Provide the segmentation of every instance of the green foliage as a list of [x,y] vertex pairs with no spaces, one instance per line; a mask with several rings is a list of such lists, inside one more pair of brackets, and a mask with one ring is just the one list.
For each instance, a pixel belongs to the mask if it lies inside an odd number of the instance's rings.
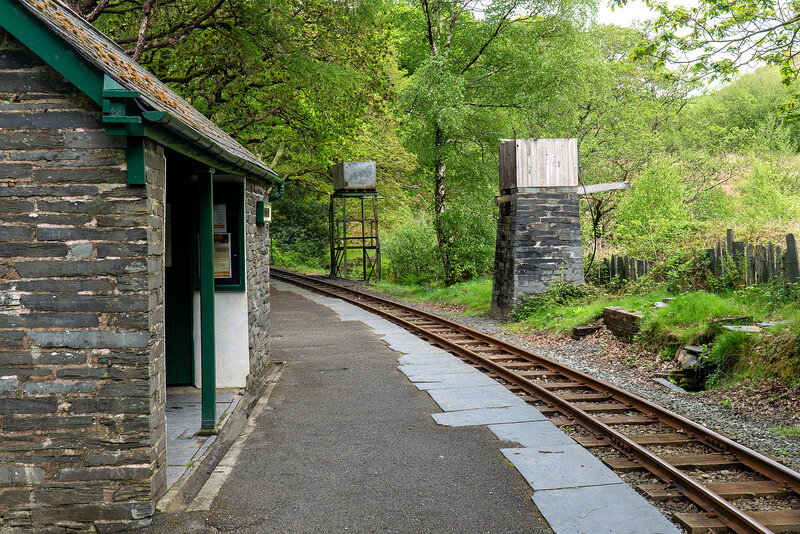
[[385,236],[382,241],[382,250],[383,256],[388,262],[388,271],[391,279],[397,283],[413,285],[418,284],[429,284],[441,277],[441,263],[438,246],[435,239],[435,232],[433,226],[428,217],[421,215],[414,217],[409,212],[401,223],[393,227]]
[[[584,297],[565,298],[566,304],[549,304],[544,303],[540,306],[533,305],[527,308],[524,318],[509,326],[513,330],[525,330],[530,329],[547,331],[557,333],[566,333],[570,331],[576,326],[590,323],[601,317],[603,308],[607,306],[622,306],[631,310],[637,310],[642,309],[654,301],[664,298],[668,295],[661,291],[643,294],[619,295],[608,294],[597,288],[586,286],[586,293]],[[563,289],[567,293],[573,293],[572,289]]]
[[524,295],[511,314],[514,321],[523,321],[538,312],[544,309],[559,306],[564,306],[585,301],[586,297],[592,293],[589,287],[584,284],[576,284],[561,282],[557,282],[552,284],[547,290],[541,293],[533,295]]
[[328,209],[327,198],[298,182],[290,182],[286,187],[284,196],[276,202],[276,208],[273,212],[273,218],[270,225],[271,253],[273,263],[289,267],[304,266],[322,266],[329,261],[329,248]]
[[744,219],[763,223],[776,222],[790,223],[800,218],[800,196],[787,195],[786,193],[797,187],[796,178],[790,181],[786,173],[777,168],[773,165],[757,164],[747,178],[738,184],[738,188],[742,195],[741,199],[739,216]]
[[442,248],[442,253],[448,255],[446,263],[449,272],[445,273],[445,278],[448,282],[457,281],[464,281],[489,275],[494,268],[495,250],[495,244],[497,225],[493,211],[486,209],[485,203],[463,201],[453,204],[442,214],[440,222],[442,231],[446,238],[447,246]]
[[714,338],[713,344],[709,350],[704,356],[705,361],[709,362],[717,366],[717,380],[733,372],[741,360],[748,357],[753,351],[755,344],[753,336],[745,332],[724,332]]
[[636,341],[645,347],[658,352],[665,346],[670,346],[674,349],[683,344],[703,345],[711,340],[718,331],[716,327],[710,327],[708,322],[714,319],[747,315],[750,311],[746,304],[733,299],[702,291],[697,291],[676,296],[667,307],[647,310],[641,324],[641,331],[636,337]]
[[680,293],[695,289],[707,289],[711,286],[717,289],[718,285],[716,280],[710,283],[707,277],[708,260],[703,252],[675,252],[667,257],[664,261],[657,263],[650,273],[650,278],[655,282],[659,283],[668,291],[672,293]]
[[634,183],[633,187],[620,202],[616,212],[614,234],[630,253],[640,258],[659,259],[664,257],[668,245],[683,227],[688,217],[687,209],[683,202],[685,190],[681,177],[674,167],[665,162],[659,162],[648,168]]

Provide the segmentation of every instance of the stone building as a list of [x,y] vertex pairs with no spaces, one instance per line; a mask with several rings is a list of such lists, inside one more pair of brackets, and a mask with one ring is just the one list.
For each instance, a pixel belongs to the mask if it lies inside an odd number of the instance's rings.
[[499,212],[491,309],[492,317],[507,318],[524,295],[541,293],[549,288],[553,282],[584,283],[578,191],[579,180],[577,139],[515,139],[501,144],[499,149],[500,169],[500,194],[497,198]]
[[50,0],[0,0],[0,531],[62,532],[91,524],[100,533],[121,529],[153,514],[155,500],[165,491],[165,401],[167,384],[193,384],[203,387],[202,427],[214,427],[214,388],[231,385],[257,391],[269,364],[268,226],[263,219],[264,202],[280,180],[268,167],[130,58],[104,35],[60,3]]

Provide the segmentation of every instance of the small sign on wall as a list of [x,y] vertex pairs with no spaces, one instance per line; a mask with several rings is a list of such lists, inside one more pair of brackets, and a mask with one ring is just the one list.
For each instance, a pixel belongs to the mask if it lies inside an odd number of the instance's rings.
[[271,222],[271,204],[268,204],[263,201],[257,201],[256,206],[256,224],[263,224]]

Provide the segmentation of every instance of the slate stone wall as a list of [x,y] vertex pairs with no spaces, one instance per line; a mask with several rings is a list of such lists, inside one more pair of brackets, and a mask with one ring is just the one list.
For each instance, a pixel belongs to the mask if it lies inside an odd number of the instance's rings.
[[124,138],[104,135],[100,109],[13,39],[0,30],[0,532],[61,532],[93,525],[100,534],[151,516],[154,499],[164,491],[166,477],[164,404],[163,279],[164,153],[154,145],[147,146],[147,187],[129,187],[126,183]]
[[269,323],[270,303],[269,272],[269,224],[256,225],[256,201],[267,201],[268,191],[263,184],[248,179],[245,189],[246,262],[248,303],[250,360],[250,372],[247,379],[247,390],[258,391],[262,385],[263,379],[270,365],[269,350]]
[[554,282],[579,283],[584,282],[581,249],[581,238],[579,212],[579,199],[575,187],[548,187],[544,188],[516,188],[502,191],[498,226],[491,314],[496,317],[507,317],[523,295],[541,293]]

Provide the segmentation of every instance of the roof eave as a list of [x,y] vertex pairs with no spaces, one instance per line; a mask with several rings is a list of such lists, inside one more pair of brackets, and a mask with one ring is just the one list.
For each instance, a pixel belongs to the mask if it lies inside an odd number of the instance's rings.
[[[223,161],[226,165],[217,165],[222,170],[226,170],[276,184],[283,181],[278,174],[266,167],[260,167],[242,158],[233,155],[170,113],[163,111],[144,111],[142,115],[146,122],[152,125],[160,127],[186,140],[199,149],[211,155],[216,159]],[[146,123],[145,132],[149,131]]]

